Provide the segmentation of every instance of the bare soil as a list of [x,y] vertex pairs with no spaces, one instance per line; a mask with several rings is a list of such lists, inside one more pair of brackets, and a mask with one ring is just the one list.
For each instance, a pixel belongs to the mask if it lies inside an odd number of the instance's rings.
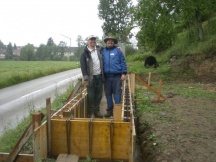
[[[137,119],[137,141],[140,151],[141,158],[136,161],[143,162],[216,162],[216,82],[208,84],[202,84],[198,82],[188,83],[184,83],[174,82],[166,89],[166,83],[164,83],[164,88],[162,93],[167,97],[168,97],[164,103],[154,104],[153,109],[157,109],[157,111],[147,112],[143,112]],[[186,95],[182,93],[175,92],[176,86],[180,86],[179,85],[187,91],[195,87],[199,92],[203,92],[203,95],[198,95],[195,93],[191,95]],[[215,98],[208,98],[208,93],[213,96],[215,95]]]

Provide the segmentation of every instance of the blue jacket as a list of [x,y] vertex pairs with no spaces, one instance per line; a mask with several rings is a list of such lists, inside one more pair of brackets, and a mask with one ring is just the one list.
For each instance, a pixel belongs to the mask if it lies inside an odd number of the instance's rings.
[[104,48],[102,52],[103,60],[103,65],[104,73],[105,75],[120,74],[127,74],[127,67],[124,55],[123,54],[118,48],[114,46],[113,48]]

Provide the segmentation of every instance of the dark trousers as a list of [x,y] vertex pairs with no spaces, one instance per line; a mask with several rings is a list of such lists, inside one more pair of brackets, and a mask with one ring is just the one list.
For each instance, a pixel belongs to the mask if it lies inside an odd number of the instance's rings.
[[111,111],[112,113],[113,109],[113,99],[114,97],[115,104],[120,104],[121,100],[121,88],[122,86],[121,75],[115,75],[113,76],[106,76],[104,85],[105,93],[107,101],[107,111]]
[[90,116],[91,114],[99,112],[99,108],[102,97],[102,76],[100,75],[94,75],[93,78],[93,83],[92,81],[88,87],[87,86],[88,97],[87,95],[88,99],[88,112]]

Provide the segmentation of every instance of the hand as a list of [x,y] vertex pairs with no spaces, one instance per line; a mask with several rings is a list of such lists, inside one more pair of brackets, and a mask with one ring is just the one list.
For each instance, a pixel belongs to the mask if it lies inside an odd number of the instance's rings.
[[121,52],[122,50],[120,46],[117,47]]
[[126,75],[124,74],[121,75],[121,79],[122,81],[126,80]]
[[88,87],[89,86],[89,82],[84,82],[84,86]]

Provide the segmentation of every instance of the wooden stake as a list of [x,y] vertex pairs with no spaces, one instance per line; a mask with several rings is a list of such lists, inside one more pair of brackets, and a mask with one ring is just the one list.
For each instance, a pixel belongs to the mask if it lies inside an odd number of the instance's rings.
[[114,107],[114,115],[113,113],[114,117],[114,120],[122,120],[122,105],[120,104],[115,104]]
[[52,99],[48,98],[46,100],[46,111],[47,125],[47,152],[49,156],[51,152],[51,100]]
[[148,86],[150,86],[151,76],[151,72],[149,72],[148,79]]

